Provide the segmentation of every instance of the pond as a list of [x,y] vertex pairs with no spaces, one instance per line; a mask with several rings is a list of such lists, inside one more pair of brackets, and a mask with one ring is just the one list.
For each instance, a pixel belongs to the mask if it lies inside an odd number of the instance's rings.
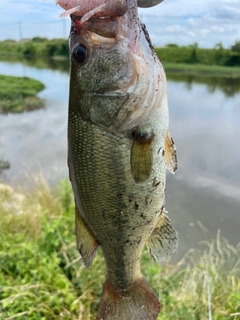
[[[198,242],[205,239],[216,238],[217,230],[221,228],[221,235],[225,237],[234,245],[240,241],[240,143],[240,85],[238,80],[219,78],[198,78],[168,74],[168,91],[170,115],[170,127],[171,133],[177,147],[179,168],[174,176],[168,174],[167,179],[166,206],[170,217],[179,234],[179,248],[173,260],[182,256],[187,249],[198,246]],[[57,62],[50,64],[46,62],[36,61],[20,62],[8,62],[0,61],[0,74],[31,77],[42,81],[47,88],[38,95],[46,101],[46,109],[20,114],[0,115],[0,158],[4,158],[10,161],[11,167],[0,175],[0,181],[13,185],[21,185],[25,187],[29,185],[29,175],[36,175],[41,173],[50,184],[56,184],[60,179],[68,177],[67,158],[67,141],[66,137],[67,121],[68,89],[68,62]]]

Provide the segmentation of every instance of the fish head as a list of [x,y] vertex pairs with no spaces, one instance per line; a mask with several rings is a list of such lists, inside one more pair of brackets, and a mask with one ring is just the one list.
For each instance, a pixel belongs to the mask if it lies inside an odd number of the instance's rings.
[[70,44],[71,64],[71,77],[74,74],[76,82],[79,92],[95,94],[98,93],[103,95],[123,88],[129,84],[132,80],[134,72],[134,62],[129,47],[129,39],[118,34],[119,18],[91,19],[84,23],[82,23],[76,16],[72,16],[72,24],[69,43]]
[[74,109],[81,114],[82,118],[98,125],[119,130],[128,130],[146,120],[150,112],[158,105],[162,90],[159,89],[159,82],[164,78],[164,74],[163,70],[159,70],[159,62],[146,36],[143,26],[138,17],[136,0],[128,0],[130,4],[127,12],[122,16],[113,16],[91,17],[86,21],[82,21],[81,17],[71,14],[72,23],[69,42],[71,62],[70,83],[70,102],[69,107]]

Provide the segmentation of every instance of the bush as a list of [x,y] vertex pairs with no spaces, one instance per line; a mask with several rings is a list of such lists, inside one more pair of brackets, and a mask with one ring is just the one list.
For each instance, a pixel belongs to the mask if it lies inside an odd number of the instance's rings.
[[39,37],[34,37],[33,39],[32,37],[32,42],[41,42],[39,43],[43,42],[47,42],[48,40],[48,39],[44,37],[45,38]]
[[69,51],[68,47],[68,43],[66,40],[62,39],[53,39],[48,42],[46,46],[46,55],[51,57],[56,56],[67,56]]
[[23,51],[22,51],[24,56],[36,56],[37,50],[36,44],[35,44],[32,42],[27,42],[24,44]]

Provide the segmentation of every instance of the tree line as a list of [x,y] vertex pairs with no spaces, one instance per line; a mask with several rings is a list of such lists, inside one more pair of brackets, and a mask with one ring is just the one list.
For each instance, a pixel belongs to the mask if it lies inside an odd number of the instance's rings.
[[[236,41],[229,49],[224,48],[221,43],[216,44],[213,48],[199,48],[198,44],[196,43],[186,46],[179,46],[175,44],[168,44],[163,47],[154,47],[155,51],[163,62],[183,63],[192,64],[217,65],[222,66],[240,66],[240,41]],[[49,40],[46,38],[36,37],[30,40],[17,42],[13,40],[0,41],[0,55],[15,55],[17,54],[23,57],[43,57],[43,56],[51,58],[58,57],[68,57],[69,54],[68,41],[64,39],[55,39]]]
[[187,46],[179,46],[175,44],[169,44],[164,47],[159,48],[155,48],[156,54],[160,57],[162,61],[167,62],[181,63],[194,64],[215,65],[224,66],[240,66],[240,41],[236,41],[236,43],[229,49],[224,48],[221,43],[216,44],[214,48],[199,48],[197,43]]
[[5,40],[0,42],[0,55],[18,55],[22,57],[45,57],[52,58],[58,56],[63,57],[67,57],[69,53],[68,42],[66,39],[59,38],[55,39],[48,40],[47,38],[35,37],[30,40],[14,41],[16,40]]

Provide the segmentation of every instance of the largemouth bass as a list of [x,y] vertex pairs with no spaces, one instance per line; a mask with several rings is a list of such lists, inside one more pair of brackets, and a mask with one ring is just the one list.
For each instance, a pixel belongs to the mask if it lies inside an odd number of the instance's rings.
[[[59,4],[71,13],[70,51],[71,59],[68,131],[68,161],[70,176],[76,204],[75,220],[77,244],[78,249],[86,266],[90,266],[95,256],[97,247],[101,246],[107,269],[107,273],[100,304],[96,320],[155,320],[160,312],[160,304],[155,294],[141,275],[140,260],[145,243],[152,258],[158,262],[172,255],[177,246],[177,234],[166,214],[165,205],[165,191],[166,167],[173,173],[177,167],[175,146],[168,130],[168,108],[166,78],[163,66],[155,54],[145,27],[138,18],[137,0],[116,0],[107,2],[100,0],[86,2],[59,0]],[[152,1],[146,1],[150,6]]]

